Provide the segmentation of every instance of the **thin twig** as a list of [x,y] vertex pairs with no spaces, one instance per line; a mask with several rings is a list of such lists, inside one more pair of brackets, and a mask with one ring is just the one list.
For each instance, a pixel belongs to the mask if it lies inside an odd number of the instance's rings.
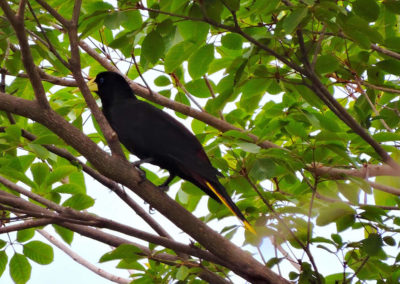
[[313,57],[311,64],[311,68],[314,70],[315,69],[315,65],[322,45],[322,42],[325,36],[326,27],[327,27],[326,23],[324,23],[322,30],[317,42]]
[[106,279],[116,283],[126,284],[131,283],[132,280],[117,276],[106,271],[94,265],[87,260],[82,257],[52,235],[46,231],[42,229],[36,231],[39,233],[51,243],[57,247],[62,251],[69,256],[76,262],[80,264],[93,272],[98,275]]
[[45,91],[43,86],[41,82],[39,74],[35,72],[37,67],[35,66],[29,45],[28,40],[25,33],[23,14],[24,9],[22,9],[25,1],[21,1],[20,4],[19,16],[17,18],[14,13],[6,1],[0,1],[0,5],[6,16],[13,27],[18,39],[21,51],[22,59],[25,69],[28,75],[33,88],[35,96],[40,106],[45,109],[49,109],[50,107],[46,97]]
[[63,17],[53,8],[45,1],[41,0],[36,0],[36,2],[37,2],[46,10],[62,25],[65,27],[68,27],[70,24],[68,20]]
[[[360,80],[356,75],[356,77],[355,81],[358,87],[357,89],[365,98],[376,116],[379,117],[380,115],[375,106],[372,102],[368,95],[362,87],[361,84]],[[390,132],[394,132],[392,131],[394,130],[389,127],[384,119],[380,118],[379,120],[385,128],[387,130]]]
[[54,47],[49,39],[46,34],[46,33],[43,28],[32,8],[29,1],[27,2],[28,6],[28,7],[36,22],[47,44],[47,46],[51,52],[55,55],[60,62],[69,69],[69,63],[62,58],[61,56]]
[[144,78],[137,63],[134,52],[134,48],[132,48],[131,56],[134,62],[135,67],[140,77],[146,86],[149,91],[149,92],[152,97],[153,93],[147,82]]
[[204,111],[204,110],[201,106],[187,90],[180,81],[178,77],[173,73],[170,74],[174,81],[176,85],[177,86],[183,91],[190,101],[191,100],[203,113]]
[[[205,75],[204,74],[203,78],[210,93],[212,98],[215,99],[216,97],[213,89],[210,82],[209,81],[208,77]],[[225,119],[221,110],[218,111],[218,112],[221,120],[225,120]]]

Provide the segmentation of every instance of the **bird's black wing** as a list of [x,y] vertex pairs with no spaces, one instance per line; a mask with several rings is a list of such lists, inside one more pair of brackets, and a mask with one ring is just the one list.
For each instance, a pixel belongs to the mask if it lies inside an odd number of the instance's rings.
[[154,158],[154,164],[180,175],[181,171],[184,176],[185,172],[195,173],[206,179],[214,180],[219,173],[216,169],[212,167],[207,156],[204,151],[202,146],[194,135],[184,126],[170,115],[147,103],[139,100],[127,100],[122,104],[113,105],[107,110],[105,110],[105,114],[111,125],[118,135],[120,140],[125,146],[130,151],[140,158]]

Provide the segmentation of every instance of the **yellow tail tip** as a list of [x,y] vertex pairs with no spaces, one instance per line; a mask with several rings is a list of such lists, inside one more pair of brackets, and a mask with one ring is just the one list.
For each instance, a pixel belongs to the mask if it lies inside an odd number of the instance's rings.
[[242,222],[244,223],[245,229],[252,233],[252,234],[257,235],[257,234],[254,228],[246,221]]

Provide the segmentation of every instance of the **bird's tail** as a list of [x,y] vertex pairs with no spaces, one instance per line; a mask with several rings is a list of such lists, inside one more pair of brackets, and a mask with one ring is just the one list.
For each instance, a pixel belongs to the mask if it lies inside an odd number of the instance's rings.
[[[215,188],[219,185],[213,186],[210,182],[206,181],[205,182],[207,186],[219,199],[229,210],[243,222],[245,229],[252,233],[256,235],[256,232],[244,216],[240,210],[231,199],[228,195],[225,197],[225,196],[221,193],[226,191],[223,187],[220,191]],[[222,187],[222,184],[218,186]]]

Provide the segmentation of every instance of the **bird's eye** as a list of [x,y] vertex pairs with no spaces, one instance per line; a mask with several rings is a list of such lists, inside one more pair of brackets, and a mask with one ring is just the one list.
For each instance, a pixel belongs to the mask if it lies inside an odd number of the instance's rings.
[[99,78],[99,84],[103,84],[104,82],[104,78],[100,77],[102,78]]

